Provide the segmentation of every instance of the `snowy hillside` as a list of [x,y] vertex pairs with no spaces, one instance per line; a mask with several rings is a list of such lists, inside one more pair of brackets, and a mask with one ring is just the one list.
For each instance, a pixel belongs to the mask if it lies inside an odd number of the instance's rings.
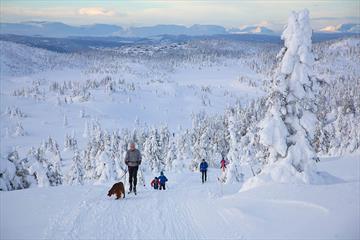
[[[284,43],[254,42],[228,38],[193,38],[175,39],[165,38],[142,41],[133,39],[123,44],[88,45],[83,49],[64,39],[19,37],[21,43],[10,38],[0,42],[0,109],[0,155],[1,239],[37,238],[86,239],[90,238],[159,239],[264,239],[359,239],[360,83],[360,38],[355,36],[312,44],[313,31],[310,25],[309,10],[291,13],[281,38]],[[134,143],[143,157],[139,170],[140,185],[137,196],[131,195],[122,200],[107,199],[106,192],[116,182],[123,180],[128,191],[127,167],[124,158],[130,143]],[[169,179],[166,192],[152,191],[148,183],[163,170]],[[209,182],[200,184],[199,165],[205,159],[209,166]],[[43,46],[48,41],[58,41],[49,47],[35,48],[33,40]],[[198,31],[217,30],[214,26],[194,26]],[[56,51],[60,45],[70,51]]]
[[[58,142],[62,142],[66,133],[70,134],[74,131],[80,142],[86,123],[96,118],[110,131],[115,129],[132,128],[137,124],[155,126],[166,124],[175,132],[179,126],[191,127],[191,114],[203,111],[213,114],[222,113],[224,109],[239,101],[244,103],[263,95],[262,82],[267,78],[259,70],[258,57],[253,55],[259,47],[271,50],[271,45],[259,46],[244,43],[234,47],[225,45],[218,48],[222,43],[217,41],[206,43],[197,42],[175,45],[150,45],[99,50],[84,54],[60,54],[6,42],[2,42],[2,95],[2,138],[7,139],[1,143],[12,147],[15,143],[20,147],[23,140],[27,146],[53,135]],[[6,114],[7,108],[19,108],[26,116],[18,119]],[[24,137],[12,136],[19,120],[27,133]],[[68,119],[68,124],[64,127],[63,118]],[[34,123],[40,121],[40,125]],[[270,54],[266,53],[263,58]],[[53,130],[60,127],[58,131]]]
[[158,191],[150,189],[149,182],[152,175],[146,175],[146,187],[140,187],[138,196],[131,195],[122,200],[115,200],[106,196],[111,184],[96,186],[89,185],[81,186],[64,186],[53,188],[44,188],[7,192],[0,192],[1,239],[146,239],[343,239],[356,239],[360,236],[359,207],[360,195],[359,154],[340,158],[324,158],[319,165],[319,170],[327,172],[335,177],[332,184],[324,185],[298,185],[274,184],[243,192],[238,192],[240,186],[236,184],[226,185],[219,184],[215,177],[219,174],[218,169],[210,169],[209,182],[204,185],[200,184],[200,173],[169,174],[168,191]]
[[[264,115],[263,100],[268,88],[271,74],[274,68],[276,52],[280,50],[278,45],[218,40],[195,40],[181,43],[159,43],[111,48],[69,54],[52,52],[9,42],[1,42],[1,152],[2,162],[6,162],[11,153],[15,152],[20,160],[30,156],[36,149],[46,152],[45,146],[48,141],[54,142],[61,161],[61,168],[66,171],[77,148],[80,152],[90,146],[91,139],[100,131],[112,139],[113,143],[120,142],[124,152],[129,141],[137,141],[141,150],[151,132],[165,138],[162,148],[163,165],[170,145],[174,144],[176,155],[182,155],[182,166],[189,167],[189,158],[194,155],[193,140],[204,138],[201,134],[207,134],[210,138],[208,154],[212,166],[218,166],[217,160],[228,153],[230,144],[229,135],[230,128],[240,129],[242,135],[248,132],[241,144],[247,144],[256,140],[257,124]],[[319,116],[326,114],[326,118],[320,116],[318,138],[323,144],[316,150],[323,154],[357,150],[359,145],[359,131],[353,131],[350,135],[344,129],[342,119],[358,119],[358,114],[348,115],[358,108],[359,65],[359,39],[351,38],[346,40],[318,43],[314,47],[317,59],[314,70],[318,80],[323,86],[317,103],[324,112],[318,112]],[[353,129],[358,129],[356,121],[348,120],[346,124]],[[257,147],[242,147],[244,152],[254,152]],[[204,125],[213,126],[213,132],[202,130]],[[234,118],[240,123],[233,126],[228,123]],[[326,100],[336,91],[336,98]],[[334,137],[321,140],[330,134]],[[256,165],[262,161],[259,155]],[[339,118],[343,110],[347,113]],[[116,154],[121,158],[123,152]],[[123,173],[119,171],[114,177]]]

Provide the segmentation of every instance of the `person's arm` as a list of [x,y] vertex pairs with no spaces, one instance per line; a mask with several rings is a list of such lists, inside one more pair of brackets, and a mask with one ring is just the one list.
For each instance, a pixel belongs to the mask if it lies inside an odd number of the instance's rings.
[[129,157],[128,150],[126,153],[125,160],[124,160],[126,165],[128,165]]
[[165,182],[169,181],[168,180],[164,175],[165,179]]
[[138,149],[138,161],[139,165],[140,165],[142,161],[142,157],[140,152]]

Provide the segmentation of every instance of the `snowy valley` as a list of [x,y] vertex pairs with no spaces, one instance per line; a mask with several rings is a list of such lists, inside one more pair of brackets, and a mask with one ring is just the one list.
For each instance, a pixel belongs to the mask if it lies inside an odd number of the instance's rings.
[[[231,38],[218,39],[202,37],[185,40],[156,40],[141,42],[134,41],[114,47],[95,47],[81,51],[59,52],[4,40],[0,41],[1,89],[0,229],[1,239],[280,239],[359,239],[360,218],[360,37],[352,36],[311,44],[311,30],[306,24],[306,12],[291,17],[304,19],[302,28],[296,28],[297,21],[290,18],[283,35],[284,43],[239,41]],[[132,141],[142,153],[139,194],[127,196],[123,201],[105,196],[112,184],[120,180],[128,187],[124,155]],[[163,192],[152,190],[148,183],[163,170],[169,179],[168,190]],[[198,166],[203,158],[209,163],[209,181],[202,185]],[[224,172],[219,169],[222,157],[228,161],[228,168]]]

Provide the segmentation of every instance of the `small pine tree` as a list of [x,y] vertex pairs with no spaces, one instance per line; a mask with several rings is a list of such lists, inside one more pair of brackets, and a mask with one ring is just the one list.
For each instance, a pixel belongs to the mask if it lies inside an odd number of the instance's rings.
[[150,132],[144,144],[143,155],[144,153],[144,159],[150,170],[154,172],[159,172],[159,171],[164,169],[163,161],[162,157],[163,155],[161,151],[160,138],[157,129],[153,128]]
[[25,136],[26,134],[26,133],[21,123],[22,122],[17,122],[17,124],[14,134],[14,136]]
[[84,169],[81,156],[79,152],[80,151],[75,151],[75,153],[72,159],[72,163],[69,171],[66,177],[66,182],[69,184],[83,184],[84,182]]
[[177,150],[176,147],[174,140],[171,140],[168,149],[168,151],[165,158],[165,166],[167,171],[170,171],[176,169],[177,166],[176,165],[177,156],[176,155]]
[[50,186],[50,184],[47,173],[47,162],[45,158],[44,157],[44,151],[40,148],[34,149],[36,148],[32,148],[29,153],[28,156],[28,161],[29,165],[28,170],[30,174],[34,176],[36,182],[39,187],[45,187]]

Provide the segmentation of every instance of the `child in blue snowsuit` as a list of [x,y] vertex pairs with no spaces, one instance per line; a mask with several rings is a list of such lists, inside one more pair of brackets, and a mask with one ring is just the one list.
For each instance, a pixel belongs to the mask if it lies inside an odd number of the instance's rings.
[[202,183],[206,182],[207,180],[207,172],[208,164],[205,160],[204,158],[200,164],[200,170],[202,174]]
[[161,189],[165,190],[165,184],[168,180],[162,171],[161,170],[160,176],[158,178],[160,183],[160,187],[159,190],[163,190]]

